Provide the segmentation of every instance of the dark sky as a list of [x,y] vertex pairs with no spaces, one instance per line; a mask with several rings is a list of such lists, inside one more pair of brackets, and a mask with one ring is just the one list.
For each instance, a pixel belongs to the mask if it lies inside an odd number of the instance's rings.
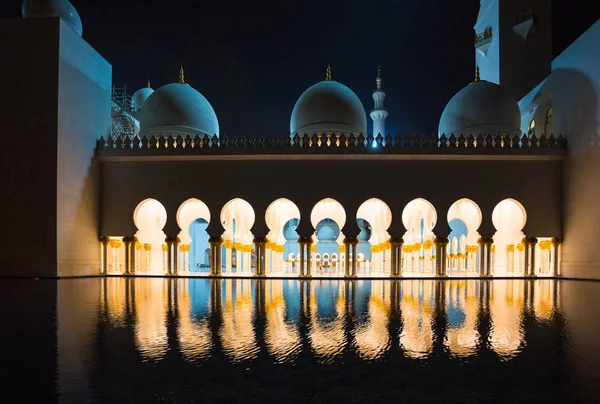
[[[357,93],[367,110],[371,110],[376,64],[382,64],[387,108],[390,113],[387,129],[391,132],[436,132],[440,115],[447,101],[461,88],[472,80],[474,63],[473,28],[480,0],[273,0],[269,1],[183,0],[108,0],[96,1],[72,0],[83,21],[84,38],[113,65],[113,84],[118,87],[126,86],[133,91],[145,85],[149,77],[154,88],[177,80],[180,63],[184,64],[187,82],[205,95],[215,108],[222,131],[253,134],[288,134],[289,119],[295,101],[306,88],[324,78],[326,64],[332,64],[333,78],[347,85]],[[600,0],[553,0],[554,54],[558,53],[600,17]],[[20,1],[3,0],[0,9],[1,16],[20,16]]]

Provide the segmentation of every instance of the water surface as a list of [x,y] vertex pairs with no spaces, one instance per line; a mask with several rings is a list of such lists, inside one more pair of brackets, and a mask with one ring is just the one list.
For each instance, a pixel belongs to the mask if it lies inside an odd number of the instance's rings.
[[5,402],[132,402],[299,402],[303,403],[416,402],[600,402],[600,352],[598,310],[600,302],[600,283],[547,280],[415,280],[393,281],[290,280],[121,278],[56,280],[10,280],[0,282],[3,364],[1,377]]

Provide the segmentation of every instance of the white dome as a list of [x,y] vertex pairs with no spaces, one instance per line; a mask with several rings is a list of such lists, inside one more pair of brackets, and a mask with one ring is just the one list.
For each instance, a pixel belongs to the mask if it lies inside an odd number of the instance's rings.
[[149,87],[145,87],[140,89],[133,94],[132,99],[132,109],[137,112],[137,111],[141,110],[147,99],[154,93],[153,89]]
[[160,132],[180,132],[194,134],[219,135],[219,127],[217,117],[213,108],[206,98],[196,90],[186,84],[172,83],[159,88],[150,95],[146,101],[140,114],[141,132],[145,134]]
[[445,134],[447,137],[454,133],[457,137],[461,134],[467,136],[471,134],[505,133],[520,134],[521,113],[517,101],[506,89],[496,84],[483,80],[473,82],[458,92],[448,103],[441,116],[439,127],[439,135]]
[[77,33],[81,36],[82,34],[82,23],[80,17],[75,8],[68,0],[24,0],[22,6],[22,14],[24,18],[45,17],[59,17]]
[[297,134],[301,135],[313,133],[336,132],[360,134],[366,134],[367,126],[367,118],[363,105],[355,93],[346,86],[336,81],[326,80],[313,85],[302,94],[296,103],[291,116],[290,131],[292,135]]

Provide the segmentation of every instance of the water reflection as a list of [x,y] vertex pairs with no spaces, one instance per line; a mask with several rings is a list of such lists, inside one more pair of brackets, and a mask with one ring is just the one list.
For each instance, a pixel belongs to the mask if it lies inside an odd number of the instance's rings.
[[363,281],[321,280],[317,281],[233,279],[227,280],[140,278],[130,279],[108,278],[102,281],[102,305],[103,317],[111,329],[133,326],[134,344],[141,357],[146,360],[161,360],[173,345],[169,338],[170,323],[176,326],[177,349],[187,361],[200,361],[209,358],[216,348],[233,363],[257,359],[264,344],[265,352],[276,363],[294,362],[305,345],[320,363],[333,363],[346,352],[353,352],[361,359],[374,360],[385,356],[390,351],[395,333],[398,347],[405,357],[424,360],[432,355],[437,346],[458,358],[469,357],[488,347],[506,361],[514,357],[525,347],[524,316],[528,312],[539,322],[551,322],[557,311],[558,282],[553,280],[524,281],[520,280],[449,280]]
[[[86,280],[86,291],[97,288],[84,307],[72,301],[83,289],[74,281],[60,283],[59,343],[59,394],[90,399],[82,390],[92,385],[108,398],[119,401],[117,394],[127,394],[133,372],[163,372],[163,387],[172,392],[187,391],[186,380],[197,379],[197,369],[202,368],[201,394],[218,402],[219,395],[211,396],[208,392],[227,392],[235,386],[245,386],[247,376],[257,385],[281,390],[279,398],[289,397],[291,389],[303,393],[306,383],[313,383],[329,401],[352,397],[329,389],[326,385],[379,386],[382,392],[406,378],[403,389],[424,391],[426,380],[438,380],[444,390],[463,389],[465,395],[457,395],[459,401],[474,392],[497,393],[497,386],[511,385],[511,389],[500,394],[506,401],[513,401],[515,391],[531,393],[552,379],[555,387],[544,390],[545,398],[553,398],[557,390],[600,385],[598,364],[586,356],[600,359],[600,348],[591,331],[600,327],[590,325],[590,308],[577,287],[585,284],[551,280],[406,280],[400,281],[334,280],[170,279],[137,277]],[[145,398],[153,402],[164,391],[158,386],[147,388],[155,394]],[[139,378],[146,381],[144,386],[153,386],[149,374]],[[192,396],[179,396],[183,403]],[[414,394],[411,401],[420,401]],[[301,402],[311,402],[303,396]]]

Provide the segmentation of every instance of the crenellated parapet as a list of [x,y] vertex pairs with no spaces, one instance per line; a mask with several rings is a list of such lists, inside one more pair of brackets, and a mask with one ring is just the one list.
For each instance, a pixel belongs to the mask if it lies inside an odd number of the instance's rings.
[[170,154],[255,154],[269,151],[286,154],[323,152],[338,153],[400,154],[536,154],[563,155],[566,149],[566,140],[564,136],[535,136],[504,134],[453,135],[415,134],[376,136],[333,134],[308,134],[289,136],[262,136],[233,135],[207,136],[172,133],[166,133],[159,135],[132,135],[106,139],[100,138],[97,143],[98,156],[123,155],[143,155],[151,151]]

